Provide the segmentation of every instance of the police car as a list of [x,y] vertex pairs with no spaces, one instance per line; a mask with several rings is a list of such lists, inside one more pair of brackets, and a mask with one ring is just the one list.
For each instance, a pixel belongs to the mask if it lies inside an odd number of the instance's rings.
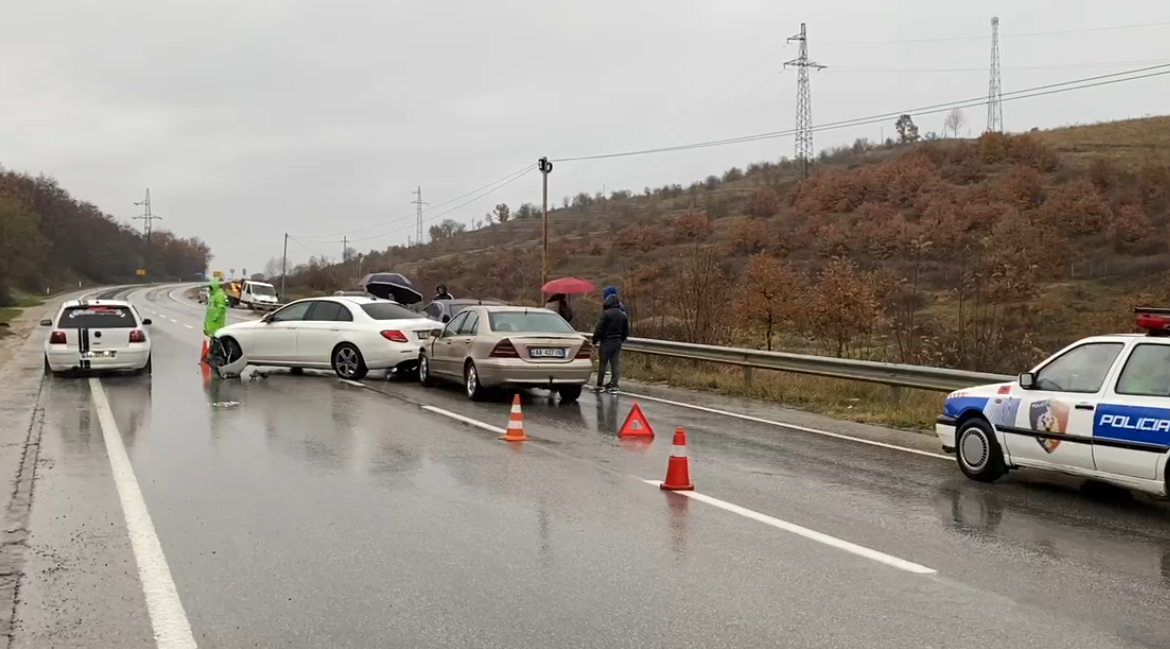
[[1170,308],[1137,307],[1135,313],[1138,327],[1146,330],[1146,334],[1121,334],[1086,338],[1072,344],[1009,383],[982,386],[950,393],[935,428],[946,452],[955,453],[960,471],[973,480],[991,482],[1018,467],[1055,471],[1099,480],[1126,488],[1167,496],[1169,477],[1167,467],[1170,450]]
[[116,300],[76,300],[65,302],[54,319],[41,320],[40,326],[53,328],[44,346],[44,364],[46,372],[57,373],[76,371],[127,371],[149,374],[152,369],[151,342],[144,329],[152,320],[141,318],[135,307],[128,302]]

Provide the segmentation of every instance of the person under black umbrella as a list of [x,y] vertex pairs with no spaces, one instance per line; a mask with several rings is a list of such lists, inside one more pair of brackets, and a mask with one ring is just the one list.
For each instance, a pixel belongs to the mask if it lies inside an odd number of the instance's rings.
[[452,300],[454,299],[453,295],[449,293],[446,284],[439,284],[436,288],[436,293],[433,299],[436,300]]

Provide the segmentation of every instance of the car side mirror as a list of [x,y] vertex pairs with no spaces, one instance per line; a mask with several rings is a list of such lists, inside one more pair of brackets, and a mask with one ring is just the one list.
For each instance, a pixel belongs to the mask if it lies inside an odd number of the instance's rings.
[[1035,388],[1035,375],[1031,372],[1020,373],[1018,377],[1018,381],[1021,388],[1028,390]]
[[439,328],[435,328],[429,331],[429,336],[432,338],[437,338],[441,337],[443,330]]
[[147,326],[152,325],[152,319],[148,318],[142,320],[143,326]]
[[46,319],[42,319],[39,324],[40,326],[45,327],[51,327],[52,325],[52,320]]

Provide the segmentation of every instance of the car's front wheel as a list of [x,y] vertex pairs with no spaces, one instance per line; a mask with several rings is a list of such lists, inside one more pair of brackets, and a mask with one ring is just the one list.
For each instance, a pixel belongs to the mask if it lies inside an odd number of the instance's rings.
[[469,362],[465,369],[465,391],[469,399],[476,401],[482,400],[485,396],[487,391],[480,382],[478,371],[474,363]]
[[346,343],[339,346],[334,350],[332,362],[333,369],[340,378],[354,381],[363,379],[368,372],[363,356],[355,346]]
[[433,387],[438,383],[431,373],[429,358],[424,354],[419,356],[418,367],[418,377],[421,384],[425,387]]
[[960,470],[970,479],[982,482],[993,482],[1007,473],[1002,450],[991,426],[986,420],[976,417],[962,422],[956,434],[956,457]]

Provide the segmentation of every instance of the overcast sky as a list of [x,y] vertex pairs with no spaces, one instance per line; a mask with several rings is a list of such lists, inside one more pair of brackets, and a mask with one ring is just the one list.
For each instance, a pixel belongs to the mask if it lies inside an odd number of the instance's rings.
[[[412,190],[421,185],[424,199],[437,205],[508,175],[544,155],[559,158],[689,143],[793,128],[796,71],[781,69],[798,51],[784,40],[808,23],[811,58],[829,67],[813,75],[813,122],[819,124],[987,95],[991,15],[1000,16],[1004,92],[1170,61],[1170,25],[1052,35],[1045,32],[1170,22],[1170,3],[1153,0],[1016,0],[948,5],[920,0],[785,2],[774,0],[603,0],[550,2],[338,0],[42,0],[4,3],[0,13],[0,163],[7,168],[55,176],[68,190],[120,219],[129,219],[148,186],[163,228],[206,239],[215,254],[214,269],[258,269],[281,252],[282,232],[292,233],[289,256],[298,262],[315,253],[340,257],[342,232],[351,231],[360,252],[406,241],[413,232]],[[576,193],[690,182],[733,166],[793,154],[791,136],[748,144],[609,160],[558,164],[550,178],[550,201]],[[1060,95],[1004,103],[1008,131],[1165,113],[1170,102],[1170,75]],[[426,216],[471,222],[499,203],[540,202],[540,176],[535,172],[445,217],[439,207]],[[818,133],[816,148],[893,134],[890,123]],[[986,109],[965,110],[972,135],[986,125]],[[918,118],[922,131],[941,130],[942,114]]]

